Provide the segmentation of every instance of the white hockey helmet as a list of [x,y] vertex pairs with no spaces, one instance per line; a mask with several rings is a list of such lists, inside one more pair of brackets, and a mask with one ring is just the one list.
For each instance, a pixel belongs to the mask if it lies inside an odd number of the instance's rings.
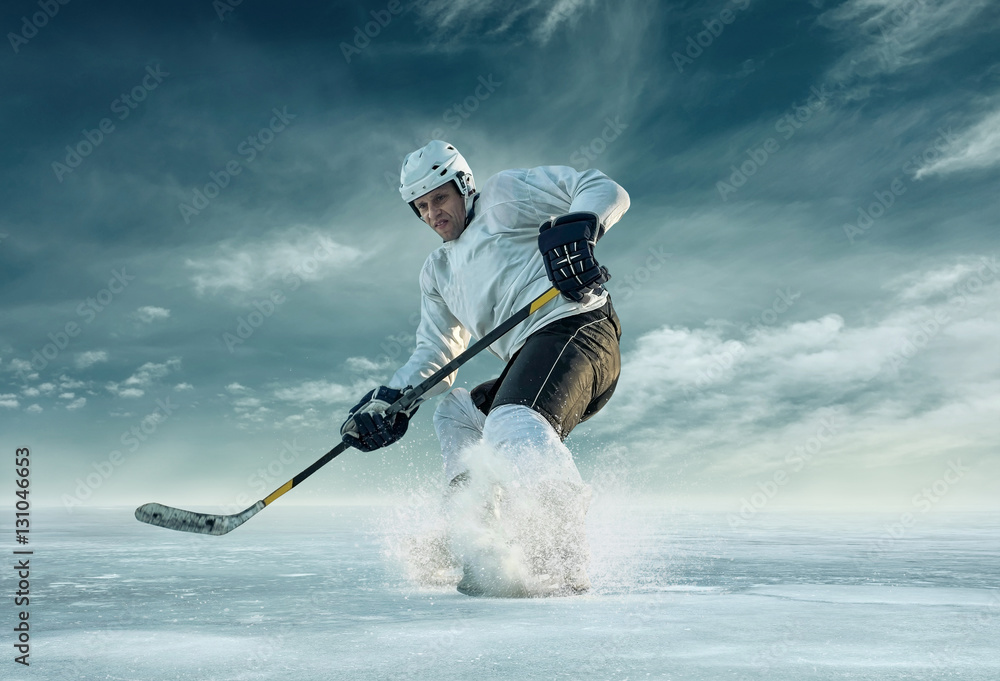
[[407,155],[402,164],[401,175],[400,194],[420,218],[420,214],[414,203],[417,198],[449,182],[454,182],[460,194],[465,197],[467,215],[471,214],[476,191],[472,171],[466,160],[452,144],[438,140],[433,140],[423,147]]

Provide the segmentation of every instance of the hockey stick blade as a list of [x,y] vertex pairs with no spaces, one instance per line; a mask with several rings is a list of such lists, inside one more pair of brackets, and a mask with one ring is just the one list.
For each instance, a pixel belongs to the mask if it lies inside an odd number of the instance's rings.
[[142,522],[172,530],[211,535],[223,535],[238,527],[265,507],[264,500],[259,502],[239,513],[230,515],[221,515],[201,513],[175,508],[156,503],[145,504],[136,509],[135,514],[136,519]]

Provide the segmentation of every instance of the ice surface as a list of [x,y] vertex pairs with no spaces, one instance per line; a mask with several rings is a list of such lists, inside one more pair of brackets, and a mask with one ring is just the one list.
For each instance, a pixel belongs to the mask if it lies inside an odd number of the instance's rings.
[[[409,501],[390,508],[298,508],[275,504],[242,528],[221,537],[182,534],[136,523],[130,508],[67,512],[34,510],[31,540],[31,668],[23,670],[11,660],[13,607],[6,601],[3,678],[11,681],[81,679],[131,680],[370,679],[863,679],[1000,679],[1000,520],[995,516],[929,516],[903,539],[883,542],[886,517],[758,516],[749,527],[732,530],[722,518],[637,509],[597,495],[589,515],[593,590],[585,596],[541,599],[474,599],[457,594],[451,585],[419,586],[394,548],[430,528],[411,512],[420,505]],[[0,572],[4,593],[13,591],[13,569]]]

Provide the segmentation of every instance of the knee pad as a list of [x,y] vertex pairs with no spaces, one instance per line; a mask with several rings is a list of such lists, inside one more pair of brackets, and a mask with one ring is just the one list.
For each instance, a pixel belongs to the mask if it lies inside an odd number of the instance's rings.
[[507,404],[494,408],[486,418],[483,430],[483,441],[513,465],[521,475],[530,480],[561,479],[583,484],[570,452],[546,418],[535,410],[523,405]]
[[562,446],[558,436],[547,419],[535,410],[523,405],[509,404],[497,407],[486,417],[483,432],[484,441],[498,450],[513,447],[529,446],[545,449],[556,446]]

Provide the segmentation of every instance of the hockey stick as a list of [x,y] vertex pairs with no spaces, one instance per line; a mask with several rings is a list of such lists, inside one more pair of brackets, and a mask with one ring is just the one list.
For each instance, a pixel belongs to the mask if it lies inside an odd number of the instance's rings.
[[[227,515],[200,513],[171,507],[156,503],[145,504],[136,509],[134,517],[141,522],[173,530],[212,535],[223,535],[238,527],[349,448],[347,442],[341,442],[311,465],[263,499],[239,513]],[[514,314],[458,356],[415,387],[407,391],[386,410],[386,415],[392,415],[411,406],[426,392],[558,295],[558,291],[554,286]]]

